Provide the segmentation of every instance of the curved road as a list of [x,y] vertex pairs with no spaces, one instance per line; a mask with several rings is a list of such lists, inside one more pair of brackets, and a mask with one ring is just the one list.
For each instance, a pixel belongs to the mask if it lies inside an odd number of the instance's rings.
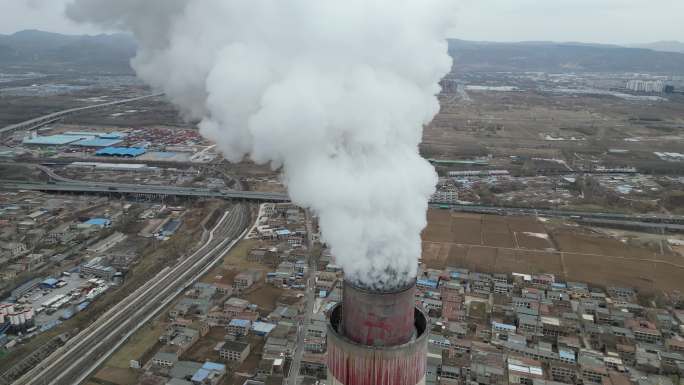
[[19,129],[30,128],[34,127],[55,121],[67,115],[93,109],[128,103],[153,97],[162,96],[164,93],[157,93],[155,94],[121,100],[110,102],[87,106],[74,108],[60,111],[45,115],[25,121],[7,126],[0,129],[0,135]]

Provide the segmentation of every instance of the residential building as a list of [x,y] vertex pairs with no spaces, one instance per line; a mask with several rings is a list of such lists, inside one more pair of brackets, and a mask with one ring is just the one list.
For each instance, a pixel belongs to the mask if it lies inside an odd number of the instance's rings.
[[250,352],[250,344],[245,342],[233,341],[226,341],[222,348],[220,349],[219,354],[220,357],[225,360],[238,362],[241,363],[247,358]]

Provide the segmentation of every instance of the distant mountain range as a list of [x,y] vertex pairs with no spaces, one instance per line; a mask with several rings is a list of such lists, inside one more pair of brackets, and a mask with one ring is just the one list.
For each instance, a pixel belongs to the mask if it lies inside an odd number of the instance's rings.
[[636,72],[684,75],[684,53],[664,52],[641,48],[633,48],[610,45],[575,43],[533,42],[507,43],[477,42],[453,39],[449,41],[449,51],[455,60],[456,71],[497,71],[564,72]]
[[123,34],[105,34],[93,36],[80,36],[68,35],[32,30],[27,30],[8,35],[0,35],[0,68],[11,68],[19,66],[23,68],[38,71],[63,72],[133,73],[129,63],[131,58],[135,55],[136,45],[131,36]]
[[[684,74],[684,44],[677,42],[661,42],[633,47],[580,43],[532,42],[510,43],[478,42],[453,39],[449,41],[449,52],[455,59],[457,71],[509,71],[580,72],[584,71],[599,72],[643,72],[673,74]],[[93,36],[75,36],[32,30],[26,30],[9,35],[0,35],[0,70],[15,69],[41,71],[56,73],[82,72],[101,73],[132,73],[129,63],[136,50],[136,43],[129,34],[105,34]]]
[[684,53],[684,43],[677,41],[658,41],[660,42],[649,43],[647,44],[631,45],[628,47],[637,48],[642,48],[665,52],[669,52]]

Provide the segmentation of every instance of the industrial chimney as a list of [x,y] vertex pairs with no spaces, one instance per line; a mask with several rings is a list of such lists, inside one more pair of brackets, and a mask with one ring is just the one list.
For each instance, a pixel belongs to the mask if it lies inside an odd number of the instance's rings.
[[404,385],[425,384],[428,329],[428,320],[424,312],[415,306],[415,280],[405,286],[389,290],[371,289],[344,279],[343,303],[332,310],[328,326],[328,383],[332,385]]

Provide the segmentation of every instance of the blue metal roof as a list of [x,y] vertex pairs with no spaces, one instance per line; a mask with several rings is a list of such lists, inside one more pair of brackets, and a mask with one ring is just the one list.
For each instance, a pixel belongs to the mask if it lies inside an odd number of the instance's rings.
[[96,155],[105,156],[121,156],[136,157],[142,155],[147,151],[145,149],[136,147],[106,147],[96,152]]
[[256,321],[258,322],[254,322],[252,326],[252,330],[258,333],[270,333],[276,326],[276,325],[269,323],[264,322],[260,322]]
[[62,134],[62,135],[75,136],[82,136],[99,137],[107,133],[98,132],[78,131],[67,131]]
[[575,359],[575,353],[572,351],[567,350],[563,349],[559,349],[559,356],[562,358],[572,360],[574,361]]
[[438,282],[433,280],[422,279],[418,279],[416,283],[418,287],[419,286],[436,288],[438,287]]
[[75,142],[80,140],[92,138],[87,136],[63,135],[52,135],[48,136],[38,136],[30,138],[23,140],[23,144],[48,145],[64,145]]
[[229,325],[232,326],[245,327],[249,327],[251,323],[249,320],[239,319],[232,319]]
[[94,139],[87,139],[81,140],[72,144],[72,145],[88,147],[109,147],[118,144],[122,140],[118,139],[92,138]]
[[42,332],[48,331],[49,330],[61,324],[63,322],[59,320],[52,320],[54,321],[49,321],[49,322],[40,326],[39,330]]
[[202,368],[206,370],[213,371],[217,371],[221,372],[226,370],[226,366],[223,364],[208,361],[203,364]]
[[125,135],[125,134],[118,132],[112,132],[110,133],[106,133],[98,136],[101,138],[104,139],[119,139],[124,137]]
[[58,280],[54,278],[48,278],[43,281],[42,284],[46,285],[53,286],[57,284]]
[[517,328],[513,325],[505,324],[492,321],[492,324],[495,328],[508,330],[515,331],[516,329]]
[[84,223],[84,224],[104,227],[110,225],[111,225],[111,220],[110,220],[106,218],[92,218]]
[[197,370],[197,372],[192,376],[191,381],[194,383],[201,383],[206,379],[209,377],[210,371],[206,369],[202,368],[201,368]]

